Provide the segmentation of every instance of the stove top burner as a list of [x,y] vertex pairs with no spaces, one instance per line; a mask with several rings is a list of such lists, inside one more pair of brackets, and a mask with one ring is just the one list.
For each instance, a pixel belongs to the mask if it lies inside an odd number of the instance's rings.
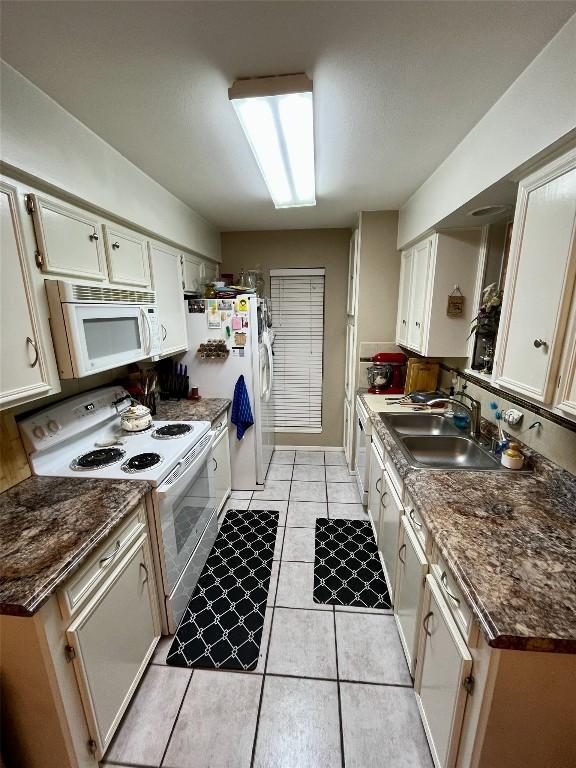
[[147,470],[157,465],[162,462],[162,458],[159,453],[149,452],[145,452],[134,456],[124,462],[121,468],[124,471],[130,473],[134,473]]
[[193,430],[193,426],[182,422],[178,423],[172,423],[158,428],[153,432],[152,437],[159,439],[171,439],[183,436],[183,435],[187,434]]
[[124,457],[126,452],[118,448],[109,447],[93,450],[81,455],[73,460],[70,465],[70,468],[77,471],[98,469],[106,467],[119,461]]

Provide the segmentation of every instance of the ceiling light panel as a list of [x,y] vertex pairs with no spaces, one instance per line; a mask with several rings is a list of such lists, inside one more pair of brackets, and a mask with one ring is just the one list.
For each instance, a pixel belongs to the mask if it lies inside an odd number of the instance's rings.
[[315,186],[313,112],[312,82],[304,75],[286,76],[237,81],[229,91],[229,96],[257,162],[276,208],[311,206],[316,205]]

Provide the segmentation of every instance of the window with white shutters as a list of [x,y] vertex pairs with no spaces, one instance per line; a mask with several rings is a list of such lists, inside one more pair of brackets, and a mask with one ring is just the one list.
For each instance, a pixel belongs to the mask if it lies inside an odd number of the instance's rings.
[[320,433],[322,429],[322,400],[325,269],[298,269],[270,270],[273,323],[275,332],[273,393],[276,432],[288,432]]

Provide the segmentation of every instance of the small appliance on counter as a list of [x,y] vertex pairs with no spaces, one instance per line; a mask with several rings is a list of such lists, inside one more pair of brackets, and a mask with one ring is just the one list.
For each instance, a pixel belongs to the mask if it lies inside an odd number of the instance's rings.
[[372,365],[367,370],[369,393],[374,394],[404,394],[404,387],[406,375],[406,371],[407,357],[402,353],[378,353],[371,358]]

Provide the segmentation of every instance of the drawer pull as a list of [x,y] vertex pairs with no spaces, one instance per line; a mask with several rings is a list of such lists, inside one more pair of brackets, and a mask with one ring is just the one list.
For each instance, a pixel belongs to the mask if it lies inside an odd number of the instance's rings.
[[384,504],[384,499],[388,494],[388,493],[386,490],[381,494],[380,498],[380,502],[383,506]]
[[458,597],[451,593],[448,587],[448,584],[446,571],[443,571],[441,578],[441,582],[447,595],[459,606],[461,601]]
[[412,507],[409,511],[409,515],[410,519],[414,525],[415,526],[419,529],[422,529],[422,523],[421,523],[416,519],[413,508]]
[[115,558],[118,553],[120,549],[121,544],[119,539],[116,543],[114,551],[110,554],[100,559],[99,563],[101,568],[108,562]]
[[403,565],[406,565],[406,561],[402,558],[402,552],[406,550],[406,543],[402,544],[398,552],[398,558]]
[[146,566],[144,563],[140,562],[139,567],[144,571],[145,577],[143,581],[142,582],[142,586],[144,586],[148,581],[148,571]]
[[381,484],[381,482],[382,478],[378,478],[376,481],[375,488],[378,493],[380,493],[381,488],[380,490],[379,484]]
[[214,463],[214,471],[217,471],[218,467],[218,463],[215,457],[212,456],[212,459]]
[[423,629],[426,635],[430,637],[432,636],[432,631],[431,633],[428,629],[428,623],[430,619],[434,616],[434,612],[430,610],[424,618],[422,623]]

